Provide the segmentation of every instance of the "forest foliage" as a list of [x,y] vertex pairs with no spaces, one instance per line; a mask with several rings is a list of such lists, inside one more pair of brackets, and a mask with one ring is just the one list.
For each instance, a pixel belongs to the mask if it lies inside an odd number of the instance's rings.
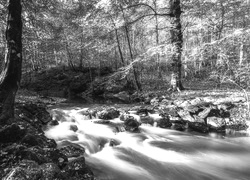
[[[145,84],[154,81],[159,81],[165,85],[169,84],[171,71],[172,56],[175,51],[170,37],[171,21],[169,14],[169,0],[52,0],[33,0],[22,2],[23,8],[23,72],[37,71],[54,67],[65,66],[77,71],[83,67],[95,67],[100,68],[109,67],[115,70],[121,69],[125,71],[129,70],[133,67],[139,82]],[[183,81],[192,81],[211,80],[219,85],[224,82],[232,82],[243,88],[248,88],[250,81],[249,67],[250,51],[250,0],[181,0],[181,6],[182,11],[181,18],[183,40],[181,57],[182,65],[182,75]],[[0,1],[1,20],[0,27],[0,51],[1,59],[4,59],[5,46],[6,10],[6,1]]]

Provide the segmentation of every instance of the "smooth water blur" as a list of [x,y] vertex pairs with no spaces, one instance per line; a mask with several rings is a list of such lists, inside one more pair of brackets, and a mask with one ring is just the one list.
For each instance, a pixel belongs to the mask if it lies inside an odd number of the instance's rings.
[[[71,143],[75,143],[83,146],[86,150],[86,163],[91,166],[97,179],[104,180],[250,180],[250,137],[243,137],[231,138],[212,135],[207,137],[201,135],[186,133],[154,127],[144,126],[140,127],[141,133],[134,133],[124,132],[116,133],[113,126],[93,123],[94,120],[87,120],[88,118],[82,114],[88,109],[76,108],[65,108],[61,109],[55,109],[51,111],[54,116],[64,120],[57,126],[51,127],[45,132],[47,137],[55,139],[60,147]],[[77,125],[78,129],[76,132],[69,129],[73,125]],[[112,124],[121,123],[120,119],[114,119]],[[110,146],[110,141],[115,142],[116,146]],[[57,115],[61,112],[61,116]]]

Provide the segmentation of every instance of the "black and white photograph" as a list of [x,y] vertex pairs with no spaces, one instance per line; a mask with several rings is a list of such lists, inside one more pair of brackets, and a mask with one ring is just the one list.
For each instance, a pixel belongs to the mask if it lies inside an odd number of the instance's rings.
[[250,0],[0,0],[0,180],[250,180]]

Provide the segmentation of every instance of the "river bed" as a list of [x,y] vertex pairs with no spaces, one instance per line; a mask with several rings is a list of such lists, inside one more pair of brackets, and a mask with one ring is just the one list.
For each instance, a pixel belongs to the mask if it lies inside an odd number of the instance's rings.
[[[140,133],[121,132],[117,133],[112,126],[93,123],[95,119],[88,120],[81,112],[85,109],[82,107],[63,107],[56,108],[56,112],[68,115],[63,117],[64,121],[55,126],[49,128],[45,133],[47,137],[55,139],[59,147],[68,144],[73,143],[78,144],[85,148],[86,152],[85,154],[86,164],[92,167],[94,173],[98,180],[250,180],[250,137],[246,136],[238,137],[227,137],[214,134],[207,136],[200,134],[195,134],[149,126],[140,126]],[[119,118],[112,120],[112,124],[120,123]],[[77,126],[78,130],[75,132],[71,130],[71,126]],[[52,115],[54,111],[51,109]]]

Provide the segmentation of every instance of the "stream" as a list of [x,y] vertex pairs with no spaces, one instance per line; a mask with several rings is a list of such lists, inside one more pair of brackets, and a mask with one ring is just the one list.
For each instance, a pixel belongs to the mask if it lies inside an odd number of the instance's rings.
[[[186,132],[181,132],[169,129],[162,129],[157,127],[147,126],[140,126],[140,133],[121,132],[117,133],[112,126],[108,125],[94,123],[95,119],[89,119],[82,113],[87,108],[79,107],[59,107],[51,110],[52,115],[61,114],[59,125],[49,127],[45,133],[47,137],[55,139],[59,147],[72,143],[78,144],[85,148],[85,152],[86,164],[90,166],[98,180],[250,180],[250,137],[246,136],[236,137],[226,137],[213,134],[205,136],[201,134],[194,134]],[[121,123],[119,118],[112,120],[112,124]],[[69,129],[73,126],[79,128],[75,132]]]

